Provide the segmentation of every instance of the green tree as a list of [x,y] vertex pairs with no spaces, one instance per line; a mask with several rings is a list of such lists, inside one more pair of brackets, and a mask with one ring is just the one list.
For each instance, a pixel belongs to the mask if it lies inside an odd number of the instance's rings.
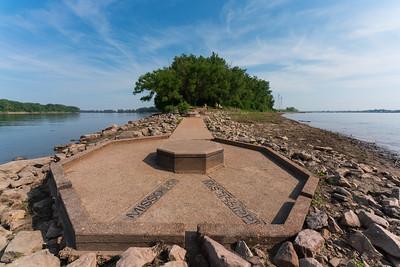
[[79,112],[80,110],[78,107],[61,105],[59,104],[48,104],[44,105],[37,103],[24,103],[16,101],[13,101],[5,99],[0,99],[0,112]]
[[224,59],[214,53],[209,57],[189,55],[182,55],[175,58],[170,66],[147,73],[139,77],[134,89],[133,94],[148,93],[141,98],[142,101],[149,101],[153,99],[156,107],[160,110],[165,111],[177,110],[178,107],[199,106],[206,104],[210,106],[214,106],[219,103],[224,106],[241,108],[242,109],[264,111],[272,110],[274,102],[269,85],[269,82],[247,74],[245,69],[229,66]]

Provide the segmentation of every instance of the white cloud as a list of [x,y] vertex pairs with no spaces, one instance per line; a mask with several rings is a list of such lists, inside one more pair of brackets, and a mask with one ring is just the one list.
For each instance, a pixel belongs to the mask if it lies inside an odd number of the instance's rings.
[[[398,2],[380,7],[370,5],[360,6],[348,5],[346,13],[343,4],[336,6],[331,6],[298,12],[290,12],[279,16],[285,17],[277,27],[289,32],[278,37],[264,33],[263,28],[268,24],[260,22],[257,16],[257,10],[264,12],[261,5],[258,9],[253,5],[250,13],[242,12],[239,21],[258,26],[256,37],[248,41],[226,44],[221,42],[217,49],[233,63],[250,68],[267,66],[265,71],[257,70],[255,74],[271,81],[275,91],[288,95],[288,102],[305,109],[313,109],[323,102],[326,108],[343,108],[342,102],[334,99],[326,99],[325,94],[336,90],[339,95],[346,91],[358,92],[358,95],[352,93],[345,94],[352,99],[345,102],[354,106],[370,105],[374,101],[380,105],[386,102],[376,99],[377,95],[369,93],[377,90],[382,92],[378,97],[384,100],[384,95],[399,95],[400,81],[397,76],[400,72],[398,48],[400,44],[400,20],[398,16],[400,9]],[[298,14],[308,14],[305,23],[310,23],[307,29],[301,25],[297,28],[291,25],[292,21],[286,21],[287,16],[295,20]],[[305,94],[316,101],[297,102],[299,94]],[[228,12],[229,23],[238,25],[239,31],[245,26],[232,22],[236,18]],[[281,66],[278,70],[272,71],[268,68],[268,64]],[[400,102],[395,107],[392,100],[386,107],[391,108],[399,108]],[[318,25],[314,25],[322,18],[327,18]]]
[[[229,63],[247,68],[251,74],[270,80],[275,92],[284,95],[287,103],[305,109],[315,109],[323,103],[324,107],[333,109],[352,104],[360,106],[376,103],[387,108],[400,108],[391,100],[382,95],[399,95],[400,54],[397,49],[400,45],[400,5],[397,1],[381,3],[371,1],[359,2],[319,2],[320,6],[306,7],[288,0],[274,1],[230,1],[225,4],[218,19],[183,25],[162,27],[150,30],[139,36],[115,28],[109,20],[107,11],[115,1],[64,0],[63,4],[54,4],[42,9],[12,16],[0,17],[0,29],[12,26],[39,36],[44,28],[52,28],[81,49],[70,49],[67,44],[49,41],[46,47],[20,43],[10,43],[0,40],[0,71],[34,73],[51,81],[60,81],[62,90],[80,90],[117,92],[125,87],[128,91],[139,74],[169,63],[173,59],[166,57],[165,51],[175,51],[198,54],[207,54],[214,51],[226,58]],[[90,28],[93,32],[84,32],[71,26],[78,19]],[[345,101],[334,95],[335,90],[339,96],[346,94],[350,98]],[[381,90],[382,96],[377,95],[373,90]],[[295,4],[300,6],[296,9],[291,6]],[[125,38],[117,38],[122,33]],[[359,95],[360,91],[369,93]]]

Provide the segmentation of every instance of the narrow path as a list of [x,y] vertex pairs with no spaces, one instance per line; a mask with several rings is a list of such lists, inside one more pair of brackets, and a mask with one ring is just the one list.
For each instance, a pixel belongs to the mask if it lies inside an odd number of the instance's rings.
[[207,128],[202,118],[194,117],[187,117],[182,120],[173,133],[170,137],[171,140],[184,140],[203,139],[208,140],[213,139],[213,137],[211,133]]

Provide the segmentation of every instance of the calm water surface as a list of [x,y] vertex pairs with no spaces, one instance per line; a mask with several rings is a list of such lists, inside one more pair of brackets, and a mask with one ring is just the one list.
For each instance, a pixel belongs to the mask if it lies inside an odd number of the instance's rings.
[[293,114],[285,114],[284,116],[288,118],[303,122],[315,127],[340,133],[359,139],[366,141],[373,142],[387,149],[400,153],[400,113],[295,113]]
[[97,131],[107,127],[114,123],[117,124],[123,124],[130,120],[137,120],[144,117],[149,116],[149,114],[129,113],[79,113],[77,114],[40,114],[8,115],[0,114],[0,164],[11,160],[18,156],[29,158],[39,157],[54,154],[53,149],[54,145],[67,143],[73,139],[78,139],[81,135]]

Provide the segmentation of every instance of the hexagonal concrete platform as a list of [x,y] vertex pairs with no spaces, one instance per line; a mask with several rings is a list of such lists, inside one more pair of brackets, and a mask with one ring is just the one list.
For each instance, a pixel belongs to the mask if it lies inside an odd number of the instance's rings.
[[224,149],[217,143],[205,140],[176,140],[167,142],[157,148],[157,162],[159,165],[167,170],[173,171],[177,173],[200,173],[204,174],[223,166],[224,158]]
[[[201,118],[185,118],[171,136],[153,137],[110,141],[68,159],[52,165],[52,192],[56,199],[63,222],[67,244],[81,250],[123,250],[130,246],[147,245],[160,241],[184,245],[189,233],[198,232],[206,234],[223,243],[232,243],[240,239],[245,240],[251,244],[255,242],[262,243],[283,240],[295,234],[301,229],[319,179],[268,148],[220,139],[212,139]],[[177,173],[169,171],[157,163],[157,148],[171,148],[171,142],[188,142],[187,132],[194,132],[197,140],[202,140],[214,149],[218,147],[224,151],[224,166],[210,171],[206,174],[186,173]],[[185,146],[177,152],[188,155],[189,147]]]

